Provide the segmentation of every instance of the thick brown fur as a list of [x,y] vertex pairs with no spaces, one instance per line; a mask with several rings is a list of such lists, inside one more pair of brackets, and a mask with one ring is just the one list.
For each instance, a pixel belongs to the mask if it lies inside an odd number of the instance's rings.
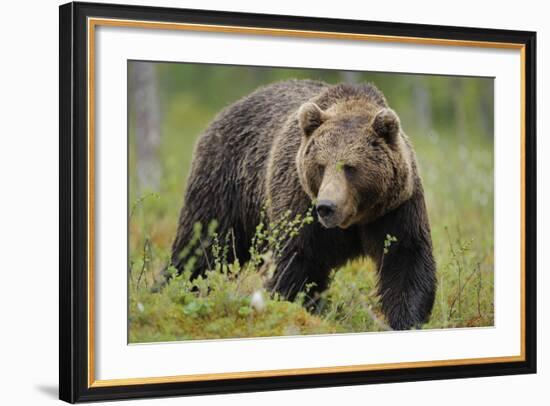
[[[320,82],[294,79],[261,88],[225,109],[212,122],[197,143],[177,232],[172,251],[172,264],[181,270],[186,259],[181,257],[182,250],[190,241],[194,222],[206,224],[213,219],[217,219],[219,235],[234,234],[235,254],[241,263],[249,259],[248,249],[263,208],[267,203],[269,220],[275,221],[289,209],[293,215],[305,213],[314,201],[321,214],[320,202],[329,202],[331,210],[306,227],[292,240],[278,260],[275,274],[269,286],[291,300],[309,283],[314,282],[316,291],[326,290],[330,270],[360,256],[371,256],[379,270],[379,293],[384,313],[390,326],[395,329],[406,329],[420,325],[428,320],[433,304],[436,282],[431,238],[423,191],[413,148],[402,130],[396,113],[391,110],[381,92],[372,85],[330,85]],[[398,238],[384,255],[383,248],[387,233]],[[208,265],[203,256],[193,276],[203,273]]]

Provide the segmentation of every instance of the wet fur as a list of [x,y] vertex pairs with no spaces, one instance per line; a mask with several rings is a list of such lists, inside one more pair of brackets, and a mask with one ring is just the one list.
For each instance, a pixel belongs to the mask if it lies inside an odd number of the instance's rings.
[[[336,154],[341,146],[337,139],[365,128],[384,130],[386,122],[375,122],[377,112],[388,107],[384,96],[372,85],[331,85],[308,80],[282,82],[261,88],[222,111],[201,136],[196,146],[176,236],[172,250],[172,263],[181,270],[186,260],[180,254],[191,238],[194,222],[206,224],[213,219],[218,220],[220,236],[232,232],[235,238],[235,253],[242,264],[249,259],[248,248],[266,202],[270,202],[268,213],[271,220],[276,220],[289,208],[293,215],[307,212],[322,181],[322,175],[307,168],[307,156],[315,146],[310,145],[321,130],[335,135],[333,144],[324,142],[325,154]],[[357,179],[349,183],[350,199],[357,212],[355,222],[346,228],[325,228],[317,221],[305,227],[280,257],[270,287],[292,300],[308,283],[314,282],[318,292],[326,289],[330,270],[360,256],[370,256],[379,267],[379,291],[383,310],[390,326],[395,329],[406,329],[417,326],[428,320],[433,304],[436,282],[431,239],[423,192],[413,150],[405,134],[399,131],[394,140],[371,138],[372,144],[362,144],[347,152],[346,160],[355,160],[361,169]],[[307,102],[313,102],[327,115],[306,130],[300,120],[299,109]],[[398,237],[387,255],[381,255],[386,233]],[[203,273],[208,266],[204,258],[199,261],[193,277]]]

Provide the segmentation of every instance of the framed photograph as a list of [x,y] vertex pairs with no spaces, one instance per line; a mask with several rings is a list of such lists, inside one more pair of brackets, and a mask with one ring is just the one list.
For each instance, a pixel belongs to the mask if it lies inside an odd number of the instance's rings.
[[536,372],[536,201],[535,82],[536,34],[532,32],[82,3],[68,3],[60,7],[60,398],[69,402],[348,385],[530,373]]

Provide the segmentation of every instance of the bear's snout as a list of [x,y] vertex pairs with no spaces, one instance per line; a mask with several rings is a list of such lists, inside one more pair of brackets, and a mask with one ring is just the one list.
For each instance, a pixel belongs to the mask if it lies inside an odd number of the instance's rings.
[[316,208],[317,213],[319,217],[326,221],[327,220],[335,213],[337,206],[333,201],[327,200],[322,200],[317,203]]
[[315,208],[319,222],[326,228],[342,227],[344,223],[348,222],[355,213],[355,209],[353,206],[353,199],[351,199],[349,186],[344,174],[336,170],[331,170],[329,165],[323,177],[322,183],[316,197],[317,201]]

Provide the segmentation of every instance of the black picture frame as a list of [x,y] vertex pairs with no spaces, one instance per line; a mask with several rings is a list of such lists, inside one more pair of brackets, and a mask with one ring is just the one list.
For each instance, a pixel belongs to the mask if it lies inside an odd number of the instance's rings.
[[[442,26],[241,13],[89,3],[69,3],[59,7],[60,33],[59,38],[60,60],[60,99],[59,112],[60,134],[60,225],[60,262],[59,279],[60,352],[59,398],[68,402],[76,402],[135,398],[258,391],[443,379],[536,373],[536,32]],[[525,275],[524,308],[525,360],[510,362],[408,368],[355,372],[317,373],[298,375],[213,380],[192,382],[155,383],[94,387],[89,385],[88,372],[88,281],[86,276],[88,263],[88,239],[87,138],[88,113],[87,102],[87,20],[90,17],[217,25],[347,33],[420,38],[519,44],[523,46],[525,54],[524,111],[525,150],[524,205],[525,248],[524,263]]]

